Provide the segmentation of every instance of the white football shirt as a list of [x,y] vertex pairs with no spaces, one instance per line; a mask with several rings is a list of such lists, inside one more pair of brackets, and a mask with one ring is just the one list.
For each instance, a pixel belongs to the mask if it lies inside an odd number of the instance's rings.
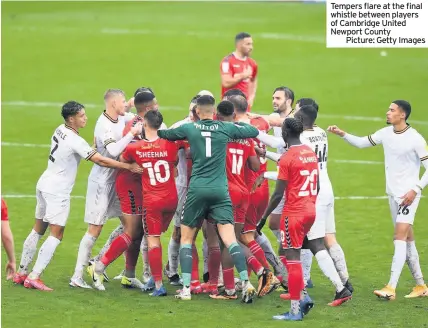
[[418,183],[420,171],[421,161],[428,160],[428,148],[425,140],[416,130],[409,126],[401,131],[394,131],[393,126],[388,126],[367,137],[373,146],[382,144],[384,149],[385,163],[386,189],[387,194],[394,197],[401,197],[413,188]]
[[39,179],[36,188],[41,191],[49,194],[61,196],[69,196],[74,186],[78,168],[81,158],[90,159],[96,152],[83,138],[79,136],[78,132],[65,124],[61,124],[55,131],[51,139],[51,148],[48,160],[48,166]]

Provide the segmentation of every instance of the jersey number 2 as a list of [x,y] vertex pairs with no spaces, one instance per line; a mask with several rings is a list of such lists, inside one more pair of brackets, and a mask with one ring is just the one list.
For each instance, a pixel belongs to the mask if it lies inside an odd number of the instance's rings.
[[301,170],[299,175],[306,177],[305,181],[298,194],[298,196],[303,197],[310,196],[308,195],[313,195],[313,196],[317,194],[317,170],[312,170],[314,171],[310,172],[307,170]]
[[240,175],[241,173],[242,168],[243,164],[243,155],[244,153],[242,149],[236,149],[230,148],[229,151],[232,155],[232,174],[235,174]]
[[57,150],[59,146],[59,144],[57,143],[59,143],[58,139],[54,136],[52,138],[55,143],[55,144],[50,153],[49,158],[50,161],[55,162],[55,157],[54,159],[53,155]]
[[[150,184],[154,186],[155,184],[156,186],[157,182],[161,183],[164,183],[169,180],[170,176],[170,171],[169,167],[168,162],[163,160],[158,160],[152,167],[152,163],[144,163],[143,162],[142,167],[147,169],[150,181]],[[160,169],[163,165],[165,171],[165,175],[166,176],[162,177]]]

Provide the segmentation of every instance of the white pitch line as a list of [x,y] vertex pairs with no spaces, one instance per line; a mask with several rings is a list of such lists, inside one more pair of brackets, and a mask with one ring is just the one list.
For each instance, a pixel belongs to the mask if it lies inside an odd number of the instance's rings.
[[[345,196],[343,197],[335,197],[335,200],[377,200],[386,199],[389,197],[387,196]],[[1,196],[4,198],[12,198],[10,199],[16,198],[20,199],[25,198],[36,198],[36,196],[35,195],[31,195],[11,194],[6,194]],[[85,199],[85,196],[76,195],[72,195],[71,198],[74,199]]]
[[[61,108],[62,103],[49,102],[23,101],[4,101],[0,103],[4,106],[41,107],[52,107]],[[365,116],[340,115],[336,114],[320,114],[318,117],[322,119],[327,118],[348,120],[363,121],[385,122],[387,120],[385,118]],[[177,106],[160,106],[160,110],[168,110],[177,111],[181,110],[186,111],[185,105],[184,107]],[[410,125],[411,124],[428,125],[428,121],[409,120]],[[103,104],[92,104],[83,104],[87,108],[103,108]]]
[[[6,142],[1,142],[1,145],[7,147],[18,147],[39,148],[50,148],[51,146],[52,145],[46,144],[34,144],[26,143]],[[373,161],[353,160],[338,160],[332,159],[331,162],[341,163],[358,164],[366,164],[370,165],[383,164],[383,162],[379,161]]]

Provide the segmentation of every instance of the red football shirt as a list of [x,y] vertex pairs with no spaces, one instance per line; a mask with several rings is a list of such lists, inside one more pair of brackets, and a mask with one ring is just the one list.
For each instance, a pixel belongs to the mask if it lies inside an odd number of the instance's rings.
[[252,75],[250,78],[243,80],[239,82],[234,86],[230,88],[225,88],[222,86],[221,98],[222,96],[222,99],[225,92],[231,89],[238,89],[242,91],[246,96],[248,100],[249,94],[249,82],[255,80],[257,76],[258,68],[257,63],[253,59],[248,57],[244,60],[239,59],[232,53],[223,59],[220,66],[220,70],[222,75],[231,75],[232,77],[239,73],[242,73],[247,66],[251,66],[252,70]]
[[159,138],[153,141],[142,140],[128,145],[122,155],[125,160],[135,162],[144,168],[144,170],[141,176],[142,182],[144,203],[158,200],[160,198],[166,198],[172,193],[177,193],[174,174],[174,168],[177,161],[179,148],[184,147],[180,144]]
[[256,156],[256,153],[254,149],[254,145],[251,139],[237,139],[229,142],[227,147],[226,164],[227,177],[229,185],[237,186],[241,189],[248,190],[247,186],[245,182],[245,169],[247,161],[250,156]]
[[7,221],[8,219],[8,210],[6,202],[5,202],[2,197],[1,202],[1,220],[3,221]]
[[282,156],[279,162],[279,170],[278,179],[288,181],[288,185],[286,189],[286,202],[283,211],[283,215],[297,215],[302,216],[311,215],[315,215],[315,204],[317,196],[318,172],[318,160],[316,155],[308,145],[296,145],[290,147],[288,151]]
[[[259,171],[255,172],[251,170],[247,167],[245,167],[245,180],[248,188],[251,189],[257,177],[267,171],[267,158],[260,157],[260,167]],[[259,130],[266,133],[269,131],[270,127],[269,123],[262,117],[257,117],[259,118],[254,118],[250,120],[250,124],[255,127]],[[257,139],[255,137],[254,142],[255,146],[260,147],[258,148],[266,149],[265,145]],[[266,179],[265,181],[266,185],[268,183]]]

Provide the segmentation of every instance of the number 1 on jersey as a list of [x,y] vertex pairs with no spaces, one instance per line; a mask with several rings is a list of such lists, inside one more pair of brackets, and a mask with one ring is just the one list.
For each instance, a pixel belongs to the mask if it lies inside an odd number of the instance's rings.
[[201,132],[201,135],[205,138],[206,150],[206,157],[211,157],[211,132]]

